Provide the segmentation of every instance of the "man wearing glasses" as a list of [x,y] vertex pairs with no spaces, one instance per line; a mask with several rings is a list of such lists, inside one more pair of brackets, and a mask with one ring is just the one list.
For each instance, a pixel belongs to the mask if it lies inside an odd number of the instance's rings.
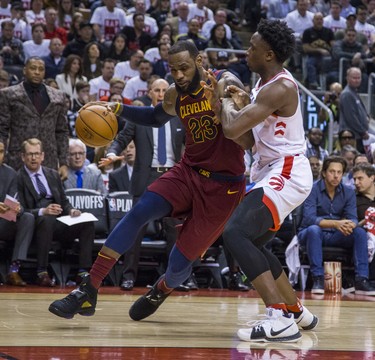
[[79,269],[76,277],[82,276],[90,269],[92,262],[92,249],[95,231],[93,222],[86,222],[68,226],[56,219],[60,216],[67,215],[74,217],[78,217],[81,213],[78,209],[74,209],[65,194],[62,182],[57,171],[41,165],[45,157],[41,141],[35,138],[24,140],[21,147],[21,155],[24,166],[19,170],[18,177],[18,191],[19,201],[24,210],[34,215],[35,221],[34,237],[37,253],[37,285],[47,287],[53,287],[55,284],[48,274],[48,257],[52,244],[52,240],[62,242],[66,247],[69,242],[77,238],[79,239]]
[[64,189],[81,188],[94,190],[99,192],[104,195],[107,193],[101,171],[93,167],[85,166],[86,158],[86,146],[81,140],[77,139],[69,139],[68,168],[68,178],[64,182]]

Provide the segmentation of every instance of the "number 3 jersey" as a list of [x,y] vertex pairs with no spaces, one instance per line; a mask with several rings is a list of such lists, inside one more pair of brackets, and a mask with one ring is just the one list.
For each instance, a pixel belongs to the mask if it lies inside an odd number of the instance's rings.
[[213,119],[215,115],[210,105],[209,101],[205,97],[203,88],[199,88],[196,92],[189,95],[178,95],[176,103],[176,112],[186,128],[186,146],[184,155],[182,160],[190,166],[199,167],[211,171],[236,176],[243,175],[245,171],[244,162],[244,151],[238,144],[226,138],[223,133],[221,124],[215,124]]

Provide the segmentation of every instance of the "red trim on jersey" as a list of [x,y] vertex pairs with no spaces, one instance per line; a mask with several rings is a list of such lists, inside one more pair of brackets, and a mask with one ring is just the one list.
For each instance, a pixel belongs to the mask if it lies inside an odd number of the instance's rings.
[[270,211],[271,212],[274,223],[274,227],[269,229],[271,231],[278,231],[281,226],[280,221],[278,214],[278,212],[275,205],[269,197],[267,197],[264,193],[262,200],[262,201],[267,207]]
[[283,168],[281,173],[281,177],[282,176],[287,179],[290,179],[291,175],[291,170],[293,166],[294,158],[294,156],[286,156],[284,159],[284,163]]
[[258,89],[263,86],[274,80],[275,78],[281,74],[286,74],[286,72],[284,68],[282,71],[278,73],[270,79],[265,83],[262,83],[260,80],[258,88],[256,89]]
[[286,123],[282,121],[281,121],[277,123],[276,122],[276,127],[282,127],[286,128]]

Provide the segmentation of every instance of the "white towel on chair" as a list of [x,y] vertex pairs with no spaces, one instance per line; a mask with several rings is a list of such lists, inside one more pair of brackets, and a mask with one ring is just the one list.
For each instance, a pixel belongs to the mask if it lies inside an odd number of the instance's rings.
[[291,284],[293,286],[298,283],[298,277],[301,265],[300,263],[299,252],[299,244],[298,237],[295,235],[288,246],[285,252],[286,259],[286,263],[289,271],[289,281]]

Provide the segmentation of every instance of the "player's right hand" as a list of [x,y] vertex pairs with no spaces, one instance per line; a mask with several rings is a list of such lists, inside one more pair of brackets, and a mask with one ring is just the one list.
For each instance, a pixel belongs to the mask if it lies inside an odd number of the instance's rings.
[[98,167],[101,168],[111,164],[112,163],[121,160],[123,160],[124,157],[122,156],[118,156],[112,155],[105,158],[101,158],[98,163]]

